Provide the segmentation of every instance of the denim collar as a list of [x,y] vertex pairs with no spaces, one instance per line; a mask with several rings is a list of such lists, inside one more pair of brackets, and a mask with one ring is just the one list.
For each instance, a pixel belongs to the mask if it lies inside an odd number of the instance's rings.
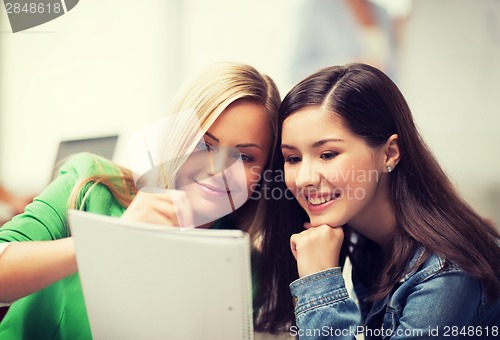
[[419,247],[414,254],[407,267],[405,273],[403,277],[399,282],[402,283],[406,281],[413,275],[418,271],[418,266],[415,265],[420,261],[420,260],[425,253],[425,249],[423,246],[419,246]]

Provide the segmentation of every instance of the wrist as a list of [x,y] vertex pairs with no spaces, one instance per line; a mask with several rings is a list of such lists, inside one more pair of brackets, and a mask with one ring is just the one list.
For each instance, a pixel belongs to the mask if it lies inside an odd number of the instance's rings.
[[309,265],[306,263],[298,263],[298,270],[299,278],[301,278],[312,275],[312,274],[328,270],[330,269],[339,267],[339,261],[338,259],[334,259],[331,261],[325,261],[321,263],[312,263]]
[[69,237],[54,241],[58,245],[62,260],[64,264],[63,264],[62,268],[64,272],[63,277],[68,276],[73,274],[77,272],[77,268],[76,253],[74,241],[73,237]]

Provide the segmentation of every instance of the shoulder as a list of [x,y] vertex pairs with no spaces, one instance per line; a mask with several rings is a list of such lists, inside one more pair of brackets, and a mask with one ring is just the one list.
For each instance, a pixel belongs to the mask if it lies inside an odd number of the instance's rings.
[[80,153],[68,158],[60,168],[58,177],[55,182],[66,182],[69,188],[69,208],[77,208],[105,215],[120,215],[123,211],[123,207],[117,197],[132,196],[127,180],[126,175],[122,172],[126,170],[110,160],[91,153]]
[[[456,276],[471,277],[467,273],[458,266],[448,261],[436,254],[427,252],[424,248],[420,248],[416,252],[411,262],[407,273],[400,282],[403,283],[407,281],[413,281],[415,284],[427,281],[435,277],[439,277],[445,275],[452,275]],[[422,257],[425,257],[425,261],[418,265]]]
[[[447,296],[449,297],[454,296],[455,300],[460,295],[465,298],[479,301],[483,293],[482,285],[479,279],[470,275],[458,266],[448,262],[436,254],[428,252],[426,260],[417,268],[413,268],[400,282],[398,291],[404,295],[408,295],[417,291],[426,291],[429,293],[434,292],[438,294],[442,297]],[[416,254],[414,260],[425,253],[420,249]]]
[[85,178],[93,176],[111,175],[111,176],[115,175],[119,176],[120,172],[119,167],[111,161],[100,156],[86,152],[82,152],[74,155],[70,157],[63,163],[59,169],[59,175],[71,174],[78,178]]
[[[489,311],[491,307],[485,304],[482,284],[478,278],[474,277],[457,266],[445,262],[442,258],[435,254],[429,254],[424,262],[400,281],[393,292],[387,298],[387,313],[391,320],[395,320],[394,327],[417,329],[428,329],[432,327],[477,325],[487,321],[482,315]],[[425,313],[421,311],[431,311]]]

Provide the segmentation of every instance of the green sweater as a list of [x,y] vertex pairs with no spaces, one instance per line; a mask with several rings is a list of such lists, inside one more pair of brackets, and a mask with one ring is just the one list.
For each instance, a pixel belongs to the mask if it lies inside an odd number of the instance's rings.
[[[51,285],[42,290],[25,297],[13,303],[0,325],[0,339],[92,339],[78,274],[74,274]],[[95,174],[120,175],[119,171],[111,162],[94,155],[83,153],[73,157],[61,167],[59,175],[26,209],[24,213],[15,217],[0,229],[0,242],[17,242],[54,240],[63,238],[69,235],[67,220],[68,199],[73,188],[78,181]],[[118,203],[107,188],[102,185],[97,185],[89,193],[85,202],[84,210],[110,216],[121,216],[126,209]],[[87,191],[83,190],[82,195]]]

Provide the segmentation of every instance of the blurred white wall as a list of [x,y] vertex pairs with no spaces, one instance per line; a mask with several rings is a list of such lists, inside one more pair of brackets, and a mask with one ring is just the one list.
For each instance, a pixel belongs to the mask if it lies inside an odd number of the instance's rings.
[[146,2],[111,0],[84,0],[66,14],[41,26],[13,34],[10,29],[5,7],[0,8],[0,90],[0,154],[1,160],[0,181],[14,192],[36,193],[48,183],[59,140],[85,138],[118,133],[161,116],[165,109],[169,98],[179,84],[177,66],[179,54],[172,51],[177,50],[179,9],[176,1],[150,0]]
[[500,2],[496,0],[415,0],[403,34],[404,39],[401,51],[399,84],[409,103],[423,136],[451,178],[465,198],[484,215],[492,219],[500,226],[500,10]]
[[294,85],[287,82],[287,67],[286,62],[290,57],[288,52],[296,34],[296,25],[298,4],[304,0],[242,0],[238,1],[222,0],[185,0],[183,2],[184,17],[182,29],[184,33],[183,40],[183,73],[187,76],[197,72],[206,65],[214,62],[228,60],[237,61],[251,64],[261,72],[266,73],[274,79],[283,95]]

